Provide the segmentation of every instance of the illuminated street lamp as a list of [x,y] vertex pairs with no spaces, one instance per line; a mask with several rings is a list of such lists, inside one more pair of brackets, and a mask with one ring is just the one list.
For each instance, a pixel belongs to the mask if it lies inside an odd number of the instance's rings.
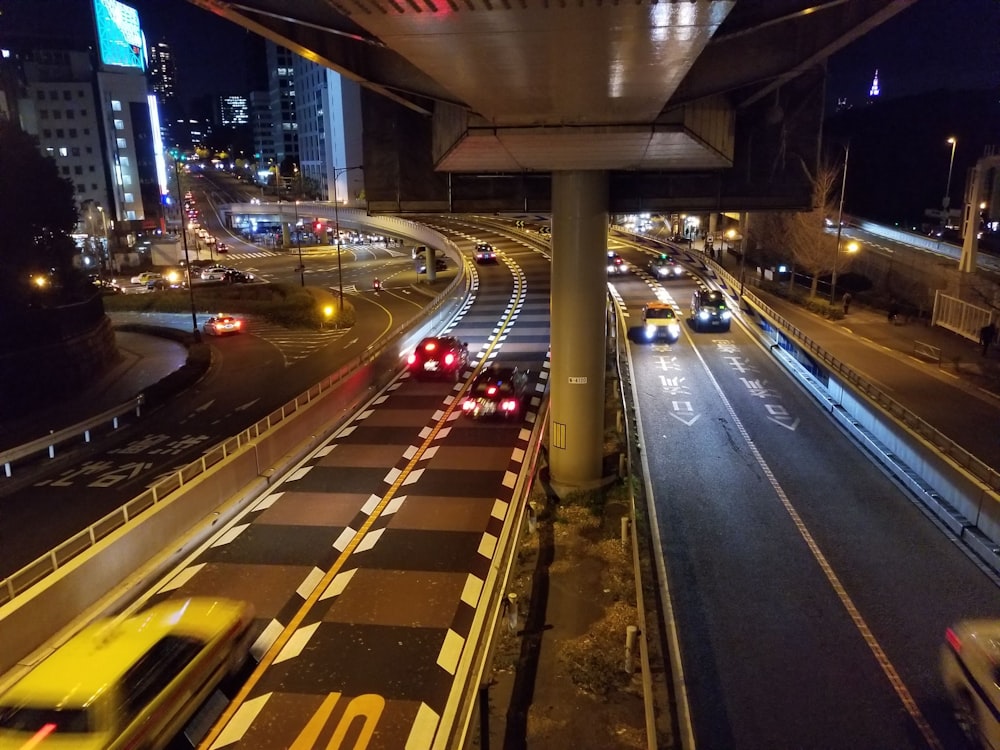
[[945,142],[951,145],[951,150],[947,180],[945,193],[942,200],[942,228],[946,227],[948,220],[948,212],[950,205],[950,188],[955,152],[957,141],[956,137],[949,137]]

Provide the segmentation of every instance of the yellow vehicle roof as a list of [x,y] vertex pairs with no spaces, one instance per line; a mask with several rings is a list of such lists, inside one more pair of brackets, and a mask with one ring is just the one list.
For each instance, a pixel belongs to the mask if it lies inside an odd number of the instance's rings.
[[0,696],[0,705],[19,706],[50,706],[54,708],[84,707],[113,685],[147,650],[166,635],[186,635],[207,641],[225,632],[228,627],[252,616],[252,609],[246,603],[206,598],[165,601],[125,619],[96,621],[80,631]]

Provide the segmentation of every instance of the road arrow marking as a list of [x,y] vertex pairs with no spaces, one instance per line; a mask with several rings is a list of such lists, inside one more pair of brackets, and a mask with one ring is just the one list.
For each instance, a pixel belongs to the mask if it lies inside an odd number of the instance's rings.
[[780,417],[769,416],[768,418],[783,427],[791,431],[795,431],[799,422],[799,418],[795,418],[790,424],[786,424],[786,421],[790,418],[786,417]]
[[690,427],[700,418],[700,414],[693,415],[690,419],[686,419],[673,412],[669,412],[670,416],[674,417],[676,419],[686,425]]
[[215,399],[212,399],[202,405],[197,407],[192,411],[196,412],[201,412],[206,410],[212,406],[215,402]]
[[249,402],[242,404],[233,410],[237,412],[245,410],[249,408],[260,400],[260,397]]

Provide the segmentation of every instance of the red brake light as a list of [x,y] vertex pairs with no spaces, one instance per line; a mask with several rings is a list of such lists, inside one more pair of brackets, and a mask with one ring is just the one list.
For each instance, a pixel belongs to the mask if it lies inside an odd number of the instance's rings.
[[450,352],[444,356],[444,364],[451,366],[455,361],[455,357],[453,353]]
[[507,399],[502,402],[501,406],[502,410],[507,411],[515,411],[517,405],[515,400],[511,399]]
[[409,356],[407,361],[410,366],[416,362],[416,354],[412,352]]
[[436,342],[431,341],[426,343],[424,347],[426,351],[434,351],[436,348]]
[[962,649],[961,640],[951,627],[946,629],[945,638],[947,643],[956,653],[960,653]]
[[495,395],[497,391],[497,387],[493,385],[492,385],[488,387],[487,391],[487,395],[491,396]]

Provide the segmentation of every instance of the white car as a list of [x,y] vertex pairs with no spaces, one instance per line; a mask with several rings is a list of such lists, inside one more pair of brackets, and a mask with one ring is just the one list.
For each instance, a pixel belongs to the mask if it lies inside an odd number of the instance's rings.
[[224,280],[226,273],[229,269],[223,266],[211,266],[203,269],[201,273],[201,278],[203,281]]
[[959,623],[946,631],[944,644],[941,651],[941,669],[944,685],[953,707],[956,719],[973,746],[1000,749],[1000,670],[1000,620],[967,620]]

